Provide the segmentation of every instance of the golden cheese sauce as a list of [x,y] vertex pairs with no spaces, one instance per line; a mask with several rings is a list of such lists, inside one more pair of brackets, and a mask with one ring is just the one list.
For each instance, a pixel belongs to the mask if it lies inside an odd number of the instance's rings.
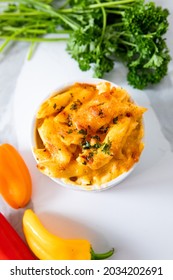
[[142,120],[143,114],[147,109],[136,105],[125,90],[119,87],[113,87],[109,82],[101,82],[96,85],[81,83],[76,83],[63,92],[56,94],[45,101],[40,107],[37,113],[36,120],[36,146],[34,150],[38,163],[37,168],[49,177],[60,178],[68,182],[79,185],[99,185],[104,184],[130,169],[139,159],[144,146],[142,140],[144,131]]

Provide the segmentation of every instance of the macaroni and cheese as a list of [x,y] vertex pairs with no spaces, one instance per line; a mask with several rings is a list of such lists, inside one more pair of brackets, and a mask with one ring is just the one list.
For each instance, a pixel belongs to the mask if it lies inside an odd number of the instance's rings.
[[36,116],[36,147],[34,147],[34,153],[38,162],[37,166],[39,170],[48,176],[61,179],[66,182],[78,185],[99,185],[104,184],[130,169],[139,159],[144,146],[142,140],[144,131],[142,117],[146,109],[135,104],[127,92],[122,88],[113,86],[107,82],[103,82],[96,84],[76,83],[63,91],[52,96],[41,105]]

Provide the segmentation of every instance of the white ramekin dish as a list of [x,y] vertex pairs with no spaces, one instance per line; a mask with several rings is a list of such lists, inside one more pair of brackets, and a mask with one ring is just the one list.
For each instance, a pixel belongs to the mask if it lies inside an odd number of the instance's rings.
[[[99,191],[108,189],[119,184],[129,176],[134,169],[135,167],[138,163],[135,163],[128,171],[123,173],[114,179],[104,184],[100,185],[79,185],[67,183],[64,182],[63,179],[55,178],[50,177],[50,179],[57,183],[57,184],[66,188],[67,189],[79,190],[90,191]],[[103,79],[98,79],[90,78],[92,79],[69,81],[71,82],[65,83],[67,84],[60,85],[54,90],[45,98],[42,100],[40,100],[40,105],[49,98],[54,95],[60,93],[65,90],[67,89],[75,83],[84,83],[93,84],[95,85],[101,82],[107,82],[111,84],[112,86],[117,87],[117,85],[113,83]],[[35,155],[33,151],[33,146],[34,148],[36,144],[35,137],[36,121],[36,117],[37,109],[32,119],[31,132],[31,147],[33,155],[37,163],[36,155],[35,157]],[[42,176],[48,176],[46,175],[42,174],[44,175]]]

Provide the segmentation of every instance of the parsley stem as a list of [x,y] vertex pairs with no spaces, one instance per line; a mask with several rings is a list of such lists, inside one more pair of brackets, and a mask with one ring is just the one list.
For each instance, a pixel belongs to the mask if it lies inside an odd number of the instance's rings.
[[[125,5],[120,5],[122,4],[119,5],[115,8],[119,8],[118,9],[120,8],[125,9],[130,9],[132,7]],[[109,10],[109,12],[112,12],[112,10]]]
[[13,16],[11,17],[26,16],[36,16],[41,15],[46,16],[46,13],[45,12],[41,12],[37,11],[39,12],[12,12],[14,13],[5,12],[4,14],[0,14],[0,17],[8,17],[6,18]]
[[72,8],[68,8],[60,10],[58,10],[59,13],[66,14],[66,13],[69,14],[75,13],[76,14],[84,14],[92,12],[91,11],[90,7],[88,5],[85,9],[77,8],[79,9],[74,8],[76,9]]
[[131,43],[122,39],[119,39],[119,42],[123,43],[123,44],[131,46],[136,47],[136,44]]
[[85,9],[80,8],[82,7],[77,8],[73,9],[75,8],[69,8],[63,9],[60,11],[64,13],[81,12],[85,12],[86,9],[93,9],[97,8],[106,7],[111,8],[115,6],[118,8],[124,8],[122,9],[131,8],[128,6],[122,4],[124,4],[136,2],[138,0],[121,0],[117,1],[101,2],[95,1],[98,3],[96,4],[91,4],[85,7]]
[[[38,34],[44,34],[42,35],[46,34],[47,34],[47,33],[46,29],[31,29],[33,28],[26,30],[27,33]],[[5,28],[4,26],[3,31],[13,31],[13,32],[22,29],[20,28],[8,26],[6,27]],[[45,25],[44,27],[46,27]]]
[[[33,0],[27,0],[27,3],[30,4],[39,11],[46,13],[46,14],[51,16],[55,18],[59,18],[61,20],[69,26],[74,30],[77,30],[80,26],[76,22],[71,20],[71,19],[55,10],[49,5],[45,4],[44,3]],[[15,0],[15,2],[26,4],[26,0]],[[12,2],[9,0],[5,0],[5,2]]]
[[[105,10],[105,8],[103,7],[101,7],[103,18],[103,23],[102,32],[100,40],[100,44],[99,45],[101,44],[105,33],[107,22],[107,16]],[[95,1],[99,4],[100,4],[100,1],[98,0]]]
[[59,10],[63,9],[69,4],[69,0],[66,0],[63,5],[59,8]]
[[5,36],[1,36],[0,34],[0,39],[6,39],[10,41],[17,41],[32,42],[51,42],[62,41],[66,41],[69,39],[67,38],[52,38],[36,37],[19,37]]
[[30,45],[29,51],[28,52],[27,59],[30,60],[33,54],[33,52],[35,47],[35,43],[33,40]]
[[108,7],[112,7],[122,4],[124,4],[136,2],[136,0],[122,0],[122,1],[120,0],[120,1],[104,2],[103,2],[99,4],[94,4],[88,5],[88,9],[89,8],[93,9],[92,8]]
[[125,24],[122,22],[117,22],[115,23],[110,25],[114,27],[123,26]]
[[[49,27],[49,22],[45,23],[37,23],[37,21],[33,27],[33,25],[31,26],[28,25],[27,29],[23,31],[25,31],[25,33],[37,34],[41,34],[43,35],[48,33],[46,29],[47,28]],[[20,27],[7,26],[3,26],[2,29],[2,31],[10,31],[14,32],[18,30],[22,30],[21,29]],[[69,34],[73,31],[69,30],[65,30],[57,29],[52,32],[55,34]]]
[[123,15],[124,11],[117,10],[113,10],[105,9],[107,13],[118,14],[119,15]]
[[22,27],[24,28],[21,28],[12,34],[11,36],[7,37],[3,44],[0,46],[0,52],[4,51],[3,50],[11,40],[13,40],[16,36],[20,34],[28,28],[26,27]]

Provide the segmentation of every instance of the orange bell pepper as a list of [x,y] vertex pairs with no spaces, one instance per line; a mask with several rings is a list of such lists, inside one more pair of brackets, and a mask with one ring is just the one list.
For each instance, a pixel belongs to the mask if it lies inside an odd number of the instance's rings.
[[30,200],[32,192],[32,183],[30,174],[28,169],[23,159],[19,153],[12,145],[6,143],[1,145],[0,146],[0,193],[4,199],[11,207],[16,209],[21,208],[27,205]]

